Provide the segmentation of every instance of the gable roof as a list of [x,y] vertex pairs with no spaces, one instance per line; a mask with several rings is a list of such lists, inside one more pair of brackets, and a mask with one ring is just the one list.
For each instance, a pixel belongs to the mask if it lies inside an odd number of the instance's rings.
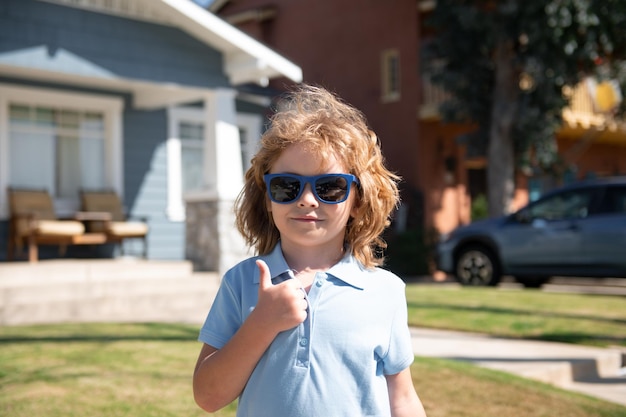
[[233,85],[253,83],[265,86],[270,78],[285,77],[295,82],[303,80],[301,68],[263,44],[196,4],[191,0],[126,0],[122,1],[100,0],[42,0],[49,2],[82,9],[175,26],[208,45],[222,52],[224,57],[224,71]]
[[268,47],[189,0],[133,0],[146,3],[168,15],[173,23],[191,35],[223,52],[225,59],[225,71],[232,83],[236,85],[249,82],[265,85],[269,79],[284,76],[295,82],[302,81],[302,69]]

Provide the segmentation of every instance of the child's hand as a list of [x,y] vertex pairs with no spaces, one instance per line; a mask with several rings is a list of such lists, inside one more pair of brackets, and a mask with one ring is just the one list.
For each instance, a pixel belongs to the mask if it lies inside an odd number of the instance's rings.
[[255,308],[254,312],[258,314],[259,321],[271,331],[278,333],[285,330],[293,328],[303,322],[307,316],[306,310],[308,306],[305,296],[306,294],[302,287],[301,282],[297,279],[290,279],[275,285],[271,282],[271,276],[269,268],[264,261],[257,260],[256,263],[260,271],[260,281],[257,306]]

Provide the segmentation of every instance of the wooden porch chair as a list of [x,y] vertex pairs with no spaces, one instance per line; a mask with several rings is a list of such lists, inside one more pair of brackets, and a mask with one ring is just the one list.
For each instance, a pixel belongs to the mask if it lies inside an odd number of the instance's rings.
[[142,256],[146,259],[148,250],[147,241],[147,237],[149,229],[145,218],[131,220],[125,213],[123,205],[119,197],[115,191],[111,190],[100,190],[96,191],[86,190],[81,190],[80,194],[81,196],[82,211],[86,213],[95,213],[108,214],[109,220],[91,220],[87,222],[88,232],[105,233],[109,242],[117,243],[120,247],[121,254],[124,255],[124,248],[123,241],[126,239],[141,239],[143,242],[143,251]]
[[107,236],[86,234],[83,222],[74,219],[70,220],[57,219],[52,199],[47,190],[43,189],[25,189],[9,187],[8,190],[10,217],[9,224],[9,235],[7,259],[12,260],[17,251],[20,254],[25,244],[28,248],[28,262],[36,262],[39,256],[38,246],[42,244],[59,246],[60,255],[64,255],[68,244],[95,244],[104,243]]

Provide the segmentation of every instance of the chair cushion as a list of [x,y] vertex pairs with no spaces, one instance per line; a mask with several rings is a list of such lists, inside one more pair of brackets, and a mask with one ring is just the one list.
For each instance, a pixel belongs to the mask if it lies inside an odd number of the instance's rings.
[[107,232],[112,235],[117,237],[136,236],[145,236],[148,232],[148,227],[145,223],[139,222],[108,222],[108,228]]
[[84,227],[81,222],[69,220],[63,220],[59,221],[55,220],[40,220],[35,222],[36,225],[35,232],[38,235],[66,236],[82,235],[85,231]]

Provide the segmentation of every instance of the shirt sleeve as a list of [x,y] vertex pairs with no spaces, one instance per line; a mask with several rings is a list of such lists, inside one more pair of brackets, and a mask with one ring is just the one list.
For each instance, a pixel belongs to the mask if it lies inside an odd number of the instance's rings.
[[225,276],[222,282],[209,312],[199,334],[198,340],[220,350],[233,336],[242,324],[241,307],[241,294],[234,290],[232,283]]
[[386,356],[383,360],[383,373],[387,375],[397,374],[411,365],[414,360],[414,356],[411,336],[408,324],[408,316],[406,298],[404,294],[404,285],[401,294],[397,297],[393,297],[396,301],[396,307],[392,322],[392,326],[390,334],[389,348]]

